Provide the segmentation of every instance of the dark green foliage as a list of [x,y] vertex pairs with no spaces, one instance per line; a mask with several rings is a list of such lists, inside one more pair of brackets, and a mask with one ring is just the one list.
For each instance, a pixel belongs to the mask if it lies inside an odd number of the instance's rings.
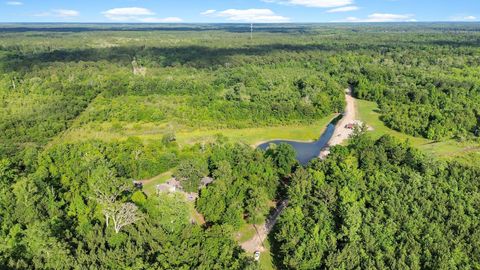
[[270,145],[265,154],[272,159],[275,165],[278,169],[280,175],[284,177],[290,174],[294,168],[298,163],[296,159],[296,153],[294,148],[290,144],[282,143],[278,145],[274,144]]
[[203,160],[199,159],[191,159],[180,162],[178,166],[175,174],[176,178],[180,181],[185,191],[190,192],[196,192],[200,186],[200,182],[203,177],[207,176],[208,172],[208,167],[207,163]]
[[201,190],[199,198],[197,202],[197,207],[204,216],[207,222],[232,225],[237,228],[244,222],[244,215],[249,223],[254,223],[262,222],[267,214],[269,209],[269,201],[275,198],[279,177],[278,173],[272,161],[262,151],[254,150],[247,146],[243,145],[223,145],[217,144],[212,147],[209,159],[209,166],[211,174],[215,180],[212,184]]
[[[8,160],[0,160],[0,240],[0,265],[10,268],[61,269],[84,268],[93,269],[244,269],[251,262],[231,237],[231,227],[217,226],[206,229],[189,223],[190,212],[182,194],[165,194],[160,197],[146,197],[141,193],[134,191],[130,178],[135,166],[143,157],[135,158],[135,154],[128,159],[131,163],[115,164],[116,154],[128,152],[128,146],[137,142],[132,140],[123,143],[111,144],[96,142],[88,142],[76,144],[58,145],[45,151],[40,155],[35,172],[25,177],[18,177],[17,172]],[[107,227],[105,214],[111,200],[117,203],[133,202],[137,204],[142,218],[122,228],[121,232],[115,233],[112,227],[112,217]],[[154,145],[144,146],[138,143],[135,148],[147,151]],[[122,147],[122,151],[114,150],[118,147]]]
[[430,160],[411,147],[398,143],[390,137],[382,137],[377,142],[362,136],[356,139],[356,144],[346,147],[336,146],[327,159],[313,164],[306,170],[299,170],[292,176],[292,184],[288,191],[290,202],[278,224],[277,239],[283,266],[290,269],[316,269],[321,268],[338,269],[375,268],[404,269],[408,268],[425,269],[442,269],[475,268],[480,266],[479,255],[480,249],[478,228],[480,221],[478,209],[480,189],[480,171],[476,168],[463,167],[454,163],[446,164]]
[[[277,239],[281,267],[296,269],[480,269],[479,170],[451,163],[439,163],[385,136],[374,143],[364,136],[355,136],[350,147],[336,147],[325,161],[317,161],[306,169],[297,165],[291,148],[284,144],[263,153],[244,145],[225,144],[225,137],[215,145],[177,146],[174,134],[200,129],[259,127],[311,123],[344,108],[343,89],[352,84],[356,97],[378,101],[383,121],[390,127],[406,133],[438,140],[450,138],[474,140],[480,131],[479,24],[407,24],[403,25],[324,26],[259,25],[256,30],[263,33],[250,40],[244,26],[195,26],[140,29],[136,26],[113,26],[116,31],[107,31],[109,26],[42,26],[38,29],[8,27],[0,29],[0,251],[0,269],[249,269],[256,267],[231,237],[242,223],[263,223],[273,201],[279,199],[279,182],[289,183],[287,194],[290,202],[278,224]],[[148,196],[133,188],[132,181],[151,177],[176,168],[187,191],[197,190],[199,178],[208,175],[215,180],[201,191],[196,206],[208,222],[203,226],[191,224],[191,206],[185,202],[183,194]],[[109,210],[131,202],[137,206],[139,219],[115,232]],[[150,125],[159,140],[137,139],[127,133]],[[111,133],[126,140],[83,140],[83,132]],[[146,68],[145,76],[132,73],[133,66]],[[76,142],[67,142],[70,134],[77,134]]]

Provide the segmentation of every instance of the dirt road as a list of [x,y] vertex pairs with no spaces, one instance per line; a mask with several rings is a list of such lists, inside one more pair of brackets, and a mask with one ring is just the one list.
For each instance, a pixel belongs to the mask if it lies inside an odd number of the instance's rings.
[[263,252],[265,249],[263,243],[266,238],[275,224],[279,216],[284,209],[288,204],[288,200],[284,200],[279,203],[273,214],[270,215],[266,223],[258,226],[255,226],[256,232],[253,238],[241,244],[242,247],[247,253],[252,254],[256,251]]
[[334,132],[328,144],[330,146],[334,146],[340,144],[349,138],[349,136],[353,133],[353,129],[344,128],[346,125],[354,123],[359,125],[359,121],[356,120],[356,114],[355,101],[351,94],[351,90],[350,88],[345,91],[346,107],[344,113],[342,117],[337,124]]
[[345,89],[345,95],[346,105],[345,110],[342,117],[336,125],[334,132],[331,138],[327,144],[328,146],[320,152],[319,157],[323,159],[330,153],[329,148],[333,146],[341,144],[348,139],[354,130],[346,127],[346,125],[351,124],[362,125],[362,121],[356,120],[356,111],[355,100],[351,94],[351,88]]
[[[353,129],[349,129],[345,127],[348,124],[357,124],[361,125],[360,121],[356,120],[356,113],[355,100],[351,94],[351,87],[345,90],[346,107],[343,116],[336,125],[334,132],[325,149],[320,152],[319,158],[325,158],[329,153],[329,147],[340,144],[347,140],[353,132]],[[256,233],[253,238],[241,244],[242,248],[248,253],[252,254],[256,251],[264,251],[263,243],[275,223],[283,210],[287,206],[288,202],[285,200],[280,203],[274,213],[268,218],[266,223],[256,227]]]

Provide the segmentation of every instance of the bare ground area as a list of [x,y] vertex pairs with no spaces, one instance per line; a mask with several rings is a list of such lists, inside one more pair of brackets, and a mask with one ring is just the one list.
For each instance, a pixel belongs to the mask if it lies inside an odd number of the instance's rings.
[[[345,89],[345,95],[346,105],[345,110],[342,117],[336,125],[334,132],[331,138],[327,144],[328,146],[320,152],[319,157],[323,159],[327,156],[330,152],[329,148],[333,146],[341,144],[347,140],[348,140],[354,131],[355,130],[351,128],[347,128],[347,125],[352,124],[361,126],[363,123],[359,120],[357,120],[357,110],[356,105],[355,98],[352,97],[351,92],[351,88]],[[372,128],[368,127],[369,131]]]
[[273,213],[269,217],[265,223],[260,225],[253,225],[256,231],[254,237],[251,239],[240,244],[247,253],[252,254],[256,251],[260,251],[261,252],[265,251],[264,242],[271,230],[275,224],[279,216],[284,209],[288,204],[288,200],[285,200],[280,202]]
[[330,146],[334,146],[342,143],[349,138],[353,131],[354,130],[346,128],[346,125],[351,124],[360,124],[360,121],[356,120],[356,114],[355,99],[351,95],[351,89],[347,89],[345,95],[346,103],[346,107],[344,113],[342,117],[337,124],[334,132],[328,144]]

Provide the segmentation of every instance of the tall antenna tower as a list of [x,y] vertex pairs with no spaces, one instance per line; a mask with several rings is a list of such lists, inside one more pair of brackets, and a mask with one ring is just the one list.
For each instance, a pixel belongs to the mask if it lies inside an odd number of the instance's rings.
[[251,32],[250,33],[250,39],[253,39],[253,23],[251,23],[250,28]]

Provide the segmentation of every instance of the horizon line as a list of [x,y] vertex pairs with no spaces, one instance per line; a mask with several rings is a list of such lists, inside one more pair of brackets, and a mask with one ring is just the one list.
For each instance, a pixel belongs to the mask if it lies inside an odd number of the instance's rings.
[[28,22],[1,22],[0,20],[0,25],[5,24],[107,24],[118,25],[123,24],[146,25],[168,25],[207,24],[263,24],[267,25],[276,24],[393,24],[404,24],[439,23],[467,23],[469,24],[480,23],[480,19],[479,21],[401,21],[379,22],[343,22],[339,21],[331,22],[92,22]]

